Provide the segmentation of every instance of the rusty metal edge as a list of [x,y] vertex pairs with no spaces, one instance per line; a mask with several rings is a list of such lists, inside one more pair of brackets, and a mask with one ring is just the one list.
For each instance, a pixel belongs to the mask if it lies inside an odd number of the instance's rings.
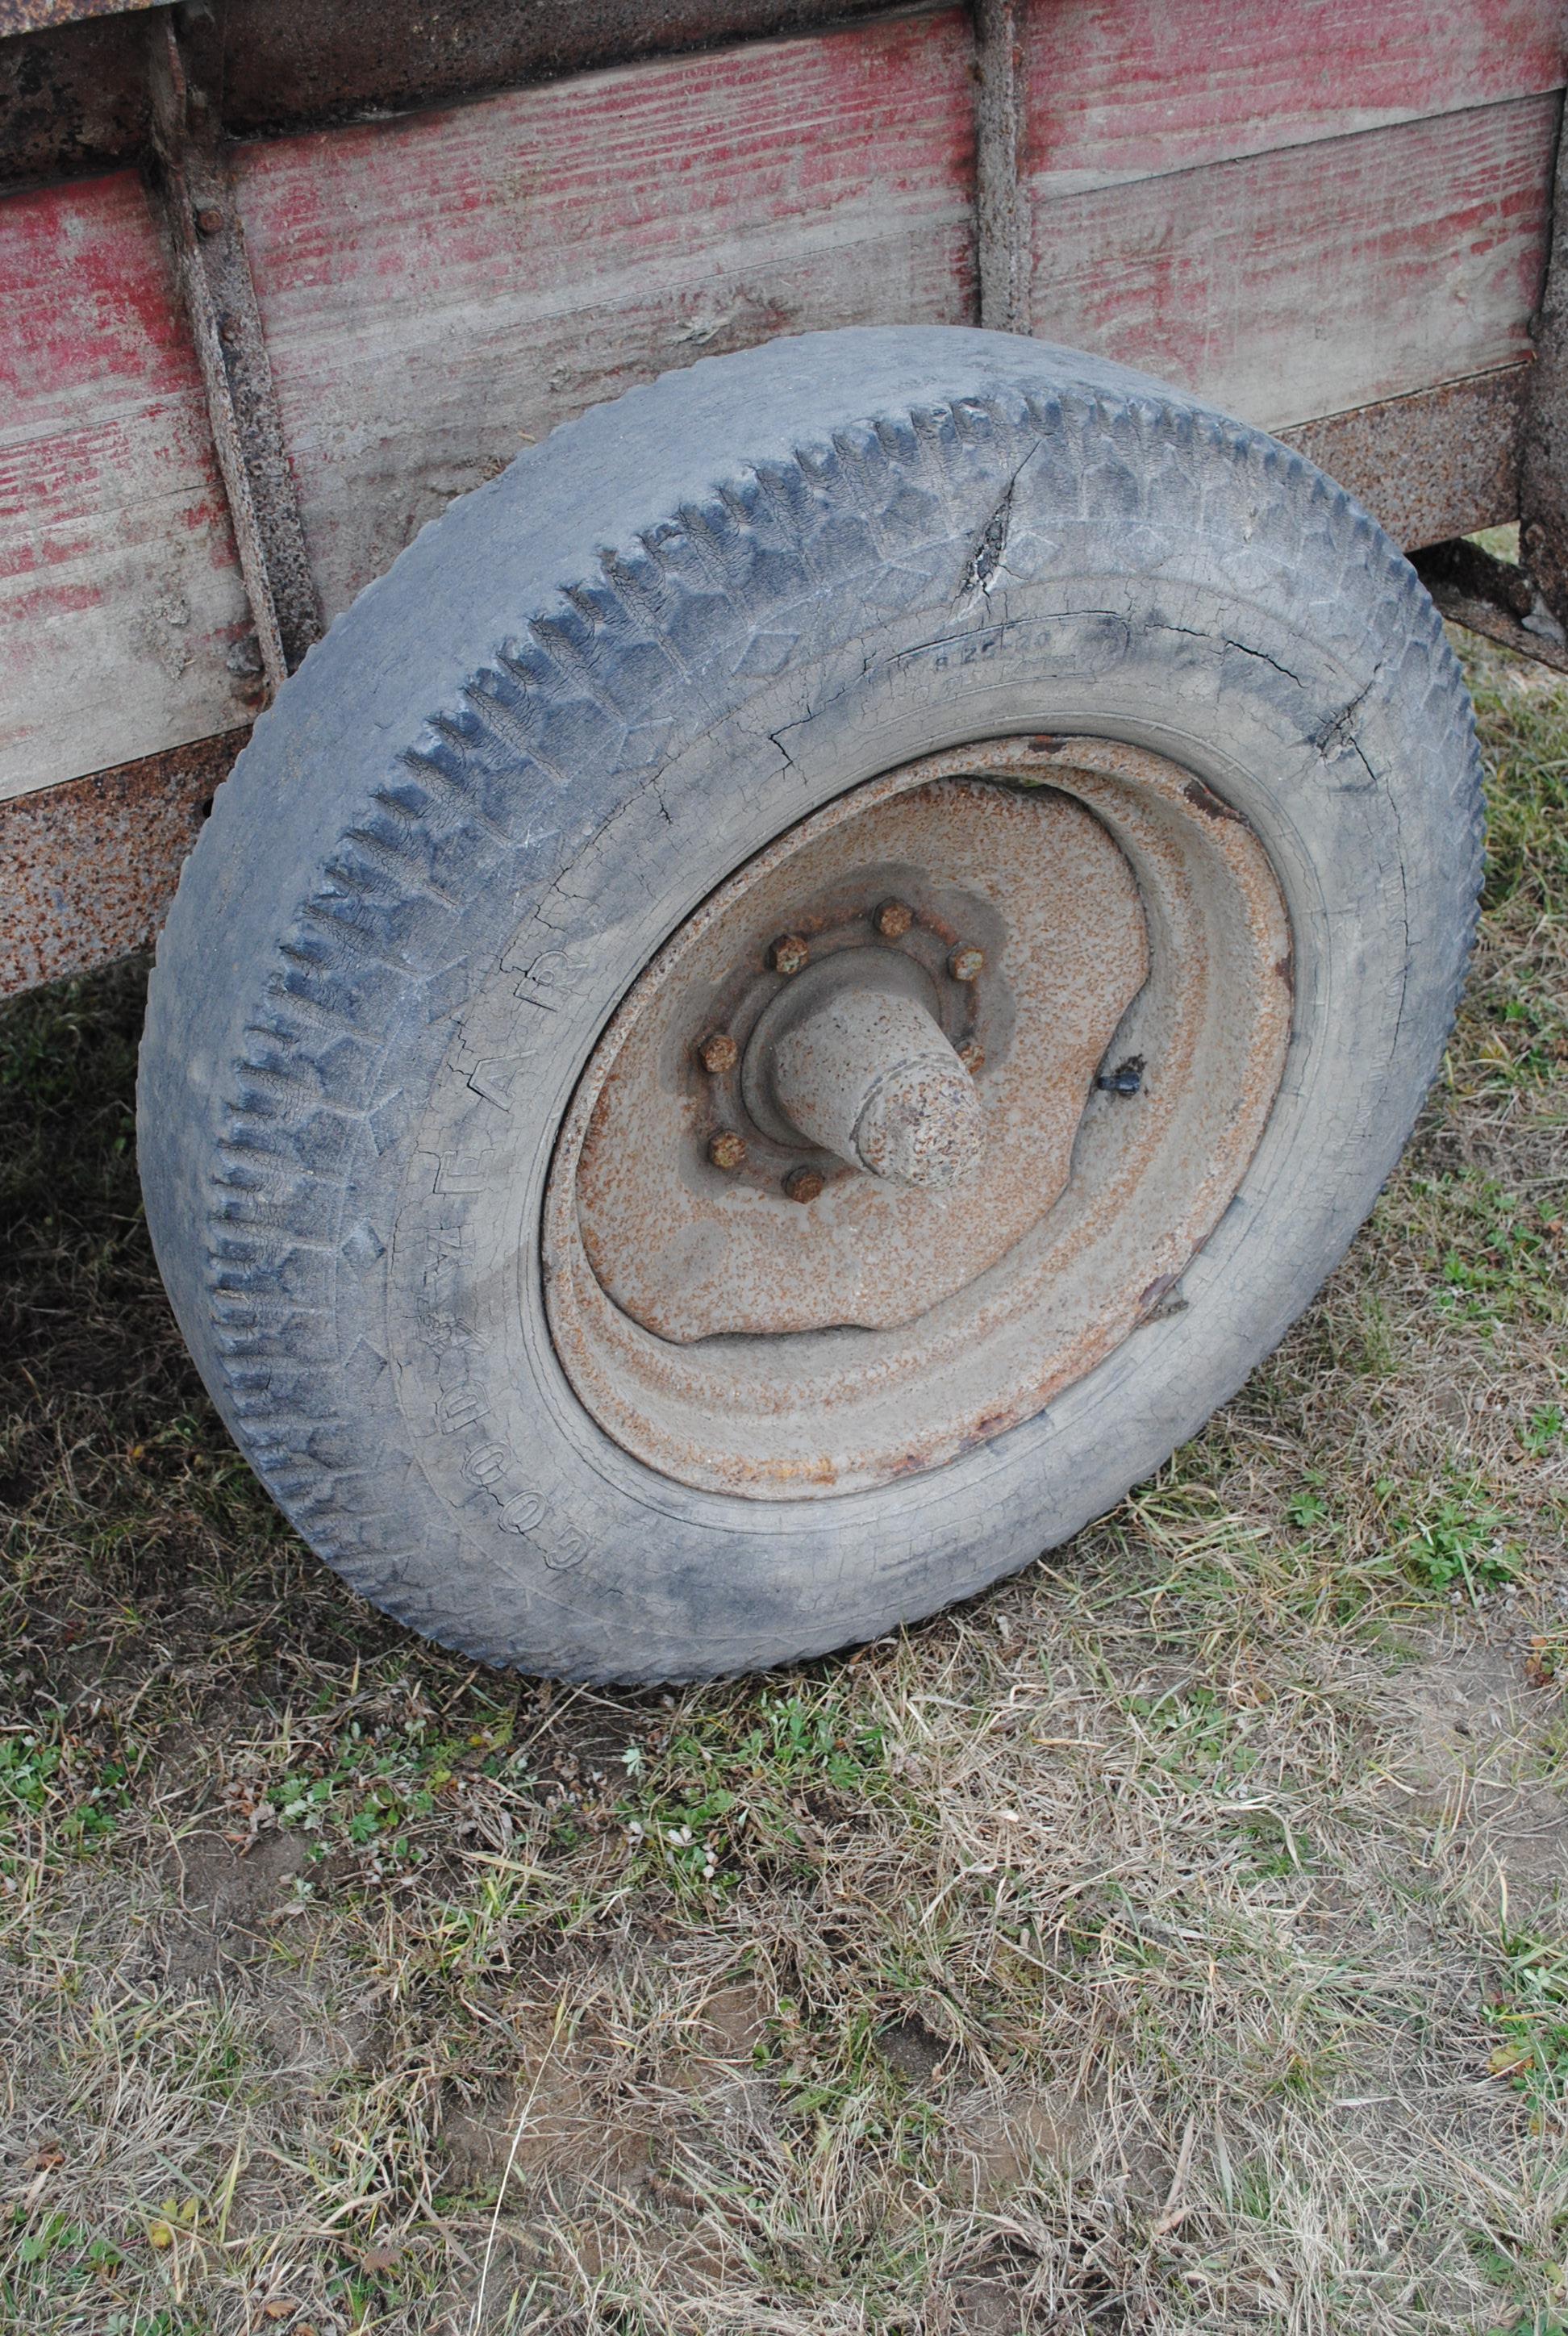
[[1493,640],[1558,673],[1568,674],[1568,655],[1563,647],[1530,631],[1526,626],[1490,601],[1475,598],[1440,581],[1427,585],[1434,601],[1441,615],[1471,631]]
[[0,801],[0,998],[93,969],[150,947],[168,911],[181,869],[214,794],[249,734],[241,727],[102,772]]
[[1274,433],[1301,452],[1354,494],[1407,551],[1515,520],[1520,510],[1519,454],[1522,423],[1534,367],[1529,362],[1454,381],[1290,427]]
[[1560,673],[1568,673],[1568,640],[1533,576],[1524,568],[1496,558],[1476,544],[1462,540],[1433,545],[1415,553],[1413,563],[1439,610],[1446,618]]
[[161,4],[161,0],[0,0],[0,39],[52,29],[86,20],[123,14],[142,13]]

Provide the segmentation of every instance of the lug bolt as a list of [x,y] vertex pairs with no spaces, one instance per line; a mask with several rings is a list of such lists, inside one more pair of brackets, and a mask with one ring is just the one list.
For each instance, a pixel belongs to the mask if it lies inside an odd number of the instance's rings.
[[913,910],[901,900],[890,899],[880,905],[874,913],[873,921],[875,929],[882,938],[891,940],[901,939],[910,931],[914,920]]
[[738,1170],[746,1158],[746,1148],[744,1139],[734,1130],[722,1130],[709,1140],[707,1153],[710,1163],[717,1168],[728,1172]]
[[964,946],[954,949],[949,957],[949,970],[954,979],[967,983],[976,980],[983,969],[985,962],[983,953],[978,947]]
[[803,1165],[793,1168],[783,1180],[784,1190],[788,1198],[796,1202],[808,1203],[819,1197],[824,1188],[824,1178],[818,1171]]
[[792,976],[801,971],[808,961],[809,950],[807,942],[798,935],[786,934],[774,940],[770,952],[771,962],[775,970],[785,976]]
[[984,1048],[978,1042],[970,1040],[958,1048],[959,1059],[973,1076],[978,1075],[984,1066],[986,1058]]
[[697,1047],[697,1054],[704,1068],[712,1075],[721,1075],[733,1069],[737,1062],[739,1051],[735,1040],[726,1032],[714,1032],[704,1037]]

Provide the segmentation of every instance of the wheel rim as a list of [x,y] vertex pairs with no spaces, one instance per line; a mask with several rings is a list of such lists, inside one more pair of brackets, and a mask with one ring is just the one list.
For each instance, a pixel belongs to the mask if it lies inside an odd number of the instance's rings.
[[823,1498],[934,1468],[1038,1412],[1152,1318],[1180,1304],[1180,1274],[1234,1197],[1277,1094],[1291,1019],[1290,927],[1272,870],[1247,823],[1191,773],[1149,752],[1099,739],[995,740],[928,757],[850,791],[777,840],[711,895],[639,976],[596,1046],[556,1144],[542,1221],[546,1293],[552,1340],[578,1398],[616,1443],[662,1475],[696,1487],[754,1498]]

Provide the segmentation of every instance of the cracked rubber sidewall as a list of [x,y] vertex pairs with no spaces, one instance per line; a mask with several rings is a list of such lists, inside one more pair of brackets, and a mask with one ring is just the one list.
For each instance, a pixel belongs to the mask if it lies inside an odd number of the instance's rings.
[[[1412,571],[1343,493],[1272,443],[1118,369],[999,336],[834,334],[703,365],[570,425],[424,535],[289,684],[218,801],[161,948],[142,1065],[142,1145],[149,1216],[182,1328],[236,1437],[306,1536],[363,1591],[424,1630],[491,1660],[577,1677],[678,1678],[756,1666],[877,1633],[1022,1565],[1109,1506],[1233,1392],[1336,1263],[1395,1161],[1442,1053],[1473,923],[1479,827],[1475,745],[1455,664]],[[1294,930],[1295,1027],[1277,1106],[1235,1202],[1181,1282],[1183,1309],[1150,1323],[1041,1415],[931,1475],[823,1502],[751,1502],[689,1490],[633,1462],[598,1429],[562,1377],[545,1327],[537,1226],[553,1136],[596,1037],[646,961],[704,896],[774,834],[846,788],[921,754],[991,735],[1077,733],[1125,739],[1181,763],[1255,827],[1279,877]],[[581,506],[570,575],[548,541],[520,541],[529,506],[567,505],[575,479]],[[596,536],[594,492],[609,516],[618,460],[664,518]],[[443,610],[411,670],[409,633],[420,602]]]

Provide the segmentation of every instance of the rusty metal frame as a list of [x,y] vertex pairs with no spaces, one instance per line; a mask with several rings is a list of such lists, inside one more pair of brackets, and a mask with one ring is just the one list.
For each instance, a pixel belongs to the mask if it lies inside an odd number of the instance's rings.
[[112,15],[143,12],[160,4],[160,0],[0,0],[0,39]]
[[1532,574],[1523,566],[1499,560],[1476,544],[1460,538],[1417,550],[1413,562],[1440,612],[1449,619],[1560,672],[1568,673],[1568,638]]
[[81,973],[150,947],[171,903],[182,864],[195,841],[211,799],[249,733],[243,727],[95,774],[0,801],[0,998]]

